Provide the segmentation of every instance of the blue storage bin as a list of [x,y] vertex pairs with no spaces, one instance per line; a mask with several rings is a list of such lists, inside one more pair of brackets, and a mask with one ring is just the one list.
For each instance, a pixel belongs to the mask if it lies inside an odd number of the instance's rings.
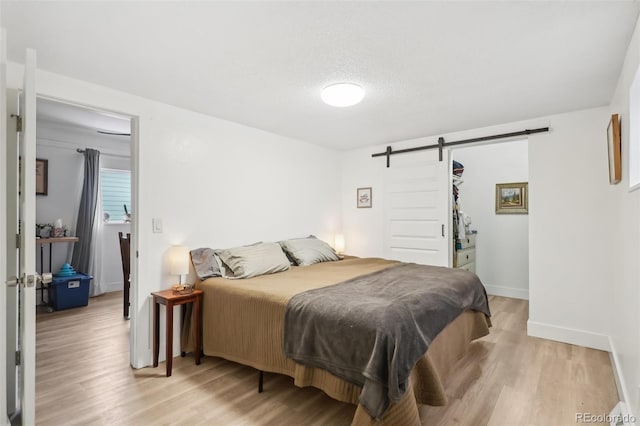
[[87,274],[79,272],[74,274],[62,276],[54,275],[52,281],[49,285],[50,306],[55,310],[61,310],[88,305],[89,291],[89,286],[90,282],[93,277]]

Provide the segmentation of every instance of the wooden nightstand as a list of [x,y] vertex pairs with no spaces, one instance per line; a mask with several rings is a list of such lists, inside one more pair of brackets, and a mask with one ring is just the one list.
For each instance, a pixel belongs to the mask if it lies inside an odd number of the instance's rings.
[[152,293],[154,301],[154,326],[153,367],[158,367],[159,345],[159,304],[166,305],[166,376],[171,377],[173,353],[173,306],[182,305],[183,314],[180,319],[184,320],[184,305],[188,303],[193,303],[193,309],[191,317],[195,339],[194,344],[194,352],[196,365],[200,365],[201,347],[201,317],[200,313],[201,309],[202,291],[194,289],[192,293],[184,294],[175,294],[173,290],[166,290]]

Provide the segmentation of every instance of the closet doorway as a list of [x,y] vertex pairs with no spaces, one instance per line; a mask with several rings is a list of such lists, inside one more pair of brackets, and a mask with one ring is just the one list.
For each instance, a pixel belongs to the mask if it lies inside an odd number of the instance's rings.
[[[528,214],[496,214],[496,184],[528,182],[528,139],[521,140],[460,147],[451,150],[451,159],[465,166],[460,178],[452,178],[452,185],[457,186],[459,210],[470,220],[469,229],[477,232],[457,246],[462,248],[462,257],[473,259],[471,266],[484,284],[489,294],[520,299],[529,299],[529,284],[528,249],[529,245]],[[469,259],[461,260],[452,266],[464,268]]]

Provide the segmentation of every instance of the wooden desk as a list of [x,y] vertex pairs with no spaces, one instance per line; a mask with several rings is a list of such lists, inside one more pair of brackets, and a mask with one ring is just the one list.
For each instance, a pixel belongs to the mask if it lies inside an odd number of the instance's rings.
[[79,241],[79,237],[59,237],[57,238],[36,238],[36,245],[40,245],[40,272],[41,274],[45,272],[43,266],[43,244],[49,244],[49,272],[51,272],[52,254],[52,245],[55,243],[74,243]]
[[[196,365],[200,365],[201,350],[201,317],[200,312],[201,308],[202,290],[194,289],[192,293],[184,294],[175,294],[173,290],[166,290],[152,293],[154,301],[154,315],[153,356],[153,367],[158,367],[159,347],[159,305],[162,304],[166,306],[166,376],[171,377],[173,353],[173,307],[181,304],[184,313],[184,304],[193,303],[193,309],[191,317],[192,325],[194,328],[194,352]],[[184,319],[184,314],[180,318]]]

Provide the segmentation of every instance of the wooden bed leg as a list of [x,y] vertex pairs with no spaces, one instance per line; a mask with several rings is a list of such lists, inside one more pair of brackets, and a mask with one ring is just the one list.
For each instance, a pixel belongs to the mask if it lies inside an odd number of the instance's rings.
[[258,389],[258,393],[262,393],[263,391],[263,371],[261,370],[259,370],[259,376]]

